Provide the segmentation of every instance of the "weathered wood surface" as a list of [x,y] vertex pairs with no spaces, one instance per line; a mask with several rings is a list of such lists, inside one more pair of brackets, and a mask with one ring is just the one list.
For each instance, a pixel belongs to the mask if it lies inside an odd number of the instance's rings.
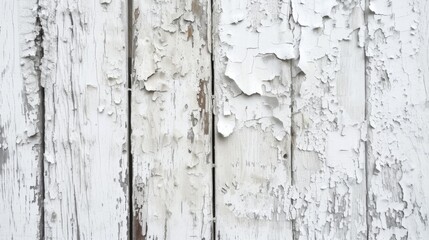
[[44,155],[45,209],[44,226],[46,239],[128,239],[128,210],[127,115],[127,54],[126,50],[127,28],[127,1],[86,1],[72,0],[62,1],[40,0],[40,15],[43,32],[43,45],[44,53],[41,70],[43,84],[45,88],[45,151]]
[[315,4],[311,1],[301,1],[293,0],[292,5],[294,22],[296,26],[293,33],[298,37],[299,57],[294,63],[293,82],[293,118],[292,122],[293,140],[293,181],[299,196],[293,198],[294,207],[297,211],[294,229],[295,239],[366,239],[366,195],[365,172],[365,139],[366,131],[365,112],[365,62],[363,45],[365,36],[364,11],[364,1],[359,0],[345,1],[325,1]]
[[132,120],[133,190],[133,225],[134,239],[211,239],[212,231],[212,191],[211,116],[211,89],[210,24],[211,16],[210,2],[206,0],[182,1],[174,0],[162,1],[133,0],[133,50],[134,58],[133,71],[131,116]]
[[39,82],[40,42],[37,15],[37,1],[18,1],[0,0],[0,45],[1,49],[0,60],[0,239],[41,239],[43,235],[43,218],[42,207],[43,195],[42,172],[42,129],[41,90]]
[[428,55],[429,47],[428,22],[429,6],[426,0],[414,0],[392,1],[389,5],[387,1],[371,0],[369,3],[367,55],[368,56],[367,73],[369,136],[368,162],[369,196],[369,239],[429,239],[429,98],[428,91],[429,82]]
[[291,154],[290,150],[291,136],[291,113],[290,109],[291,97],[291,65],[287,60],[296,57],[293,35],[289,26],[290,4],[287,0],[279,2],[242,0],[238,1],[217,0],[214,7],[214,54],[215,58],[214,69],[216,108],[215,162],[216,166],[215,176],[216,212],[216,239],[292,239],[292,225],[289,212],[290,200],[287,196],[291,181]]
[[0,0],[0,222],[0,239],[204,239],[233,240],[269,239],[429,239],[429,19],[429,4],[424,0],[288,0],[273,1],[253,0],[98,0],[94,1],[74,0]]

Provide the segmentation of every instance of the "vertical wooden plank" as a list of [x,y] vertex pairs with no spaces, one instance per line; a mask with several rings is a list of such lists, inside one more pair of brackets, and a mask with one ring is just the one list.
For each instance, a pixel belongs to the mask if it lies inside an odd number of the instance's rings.
[[45,229],[46,239],[128,239],[128,200],[127,127],[127,61],[126,45],[127,23],[127,3],[122,0],[81,1],[77,0],[56,1],[40,0],[42,25],[44,34],[43,41],[44,54],[42,64],[42,78],[45,88],[45,147]]
[[206,0],[188,0],[184,1],[174,0],[161,1],[153,0],[134,0],[133,4],[134,22],[134,79],[132,85],[132,142],[133,166],[133,239],[211,239],[212,231],[212,193],[211,176],[212,166],[211,143],[211,86],[210,27],[211,13],[210,2]]
[[366,195],[365,172],[365,70],[365,63],[363,43],[364,39],[364,2],[359,0],[345,1],[307,1],[292,0],[293,18],[297,26],[295,32],[299,39],[299,58],[294,64],[293,93],[293,122],[292,127],[294,136],[292,148],[293,154],[293,177],[299,196],[294,198],[294,206],[298,213],[296,217],[294,229],[295,239],[366,239]]
[[428,87],[429,83],[428,54],[429,49],[428,22],[429,7],[427,1],[421,0],[396,0],[390,1],[370,0],[369,5],[370,14],[368,19],[367,76],[368,81],[369,133],[368,165],[369,193],[369,239],[429,239],[429,135],[429,106]]
[[40,74],[38,69],[40,61],[40,42],[37,15],[37,1],[33,0],[27,1],[18,1],[0,0],[0,44],[1,48],[0,61],[0,239],[40,239],[44,236],[41,228],[42,216],[42,199],[43,194],[42,179],[42,130]]
[[290,205],[288,190],[291,184],[291,159],[290,144],[291,114],[290,107],[291,65],[287,60],[296,57],[292,32],[289,25],[290,11],[290,4],[289,0],[279,1],[259,1],[243,0],[237,1],[215,0],[214,23],[215,31],[214,35],[216,116],[215,159],[216,167],[215,181],[216,205],[216,239],[262,239],[267,240],[292,239],[292,228],[289,209]]

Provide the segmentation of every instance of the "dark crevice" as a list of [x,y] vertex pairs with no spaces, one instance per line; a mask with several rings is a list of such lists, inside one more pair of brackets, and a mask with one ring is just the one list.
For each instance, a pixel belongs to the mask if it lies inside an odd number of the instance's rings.
[[127,3],[127,59],[128,59],[127,66],[127,104],[128,102],[127,110],[127,146],[128,176],[128,224],[128,239],[134,239],[133,224],[133,186],[133,157],[131,149],[131,136],[132,130],[131,117],[132,105],[131,107],[132,95],[132,82],[133,60],[133,46],[132,42],[133,36],[133,20],[132,16],[133,6],[133,0],[128,0]]
[[[365,88],[365,108],[364,112],[365,116],[365,124],[369,125],[369,109],[368,102],[369,98],[368,87],[369,89],[368,78],[367,67],[368,63],[367,50],[368,28],[369,1],[370,0],[365,0],[364,19],[364,24],[366,29],[365,31],[365,35],[364,58],[364,68],[365,76],[364,74]],[[370,224],[369,201],[370,203],[369,194],[369,181],[368,168],[369,170],[368,153],[369,155],[368,149],[370,145],[368,142],[369,141],[368,136],[365,142],[365,186],[366,196],[365,200],[366,212],[366,239],[369,240],[370,230]],[[366,134],[368,135],[368,131]]]
[[216,129],[215,124],[216,120],[214,112],[215,110],[215,67],[214,60],[215,62],[214,51],[214,35],[215,37],[214,30],[215,32],[214,23],[214,0],[210,0],[211,8],[211,29],[210,33],[211,43],[211,98],[212,102],[211,113],[211,126],[212,130],[211,133],[212,143],[211,147],[212,159],[212,213],[213,217],[212,226],[212,239],[215,240],[216,238],[216,180],[216,158],[215,145]]
[[36,53],[35,60],[35,72],[36,72],[39,85],[39,94],[40,98],[39,107],[39,118],[38,127],[40,134],[40,148],[39,153],[40,175],[40,183],[38,204],[40,208],[39,239],[45,239],[45,229],[44,231],[45,213],[44,203],[45,197],[45,181],[44,177],[45,169],[44,163],[45,143],[44,138],[45,140],[45,95],[44,88],[41,83],[41,65],[44,54],[43,42],[44,36],[44,31],[41,22],[40,15],[41,7],[38,1],[37,3],[37,13],[36,17],[35,26],[38,32],[37,36],[35,38]]
[[[294,112],[295,96],[294,98],[295,91],[293,83],[294,78],[293,77],[293,62],[292,60],[288,63],[290,63],[290,92],[291,102],[290,111],[291,117],[290,115],[291,120],[290,135],[291,133],[290,148],[290,164],[291,168],[290,172],[291,180],[291,186],[295,186],[294,171],[294,157],[295,159],[294,152],[295,139],[294,126]],[[296,235],[295,230],[297,228],[295,219],[291,219],[292,225],[292,239],[296,239]],[[294,200],[292,198],[290,201],[293,207],[294,204]]]

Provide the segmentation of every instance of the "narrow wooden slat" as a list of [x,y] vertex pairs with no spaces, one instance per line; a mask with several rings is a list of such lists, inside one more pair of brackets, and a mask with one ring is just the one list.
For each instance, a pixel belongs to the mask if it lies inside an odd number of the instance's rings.
[[158,1],[154,0],[133,0],[134,76],[132,87],[132,142],[133,164],[133,239],[211,239],[212,231],[212,194],[211,115],[211,95],[210,26],[210,2],[206,0],[181,1],[177,0]]
[[127,152],[127,58],[126,50],[127,18],[127,3],[122,0],[95,0],[91,1],[69,0],[60,1],[40,0],[44,54],[42,64],[42,78],[45,88],[45,191],[45,229],[46,239],[128,239],[128,175]]
[[351,1],[319,1],[302,1],[292,0],[293,20],[298,24],[295,33],[299,33],[299,58],[294,66],[293,95],[293,180],[300,197],[294,197],[294,206],[297,211],[294,229],[295,239],[366,239],[366,195],[365,172],[365,89],[364,26],[364,2],[359,0]]
[[216,213],[216,239],[240,239],[244,240],[253,239],[275,240],[280,239],[292,239],[292,227],[289,209],[291,201],[287,194],[291,183],[291,154],[290,149],[291,137],[290,133],[291,115],[290,107],[291,65],[287,60],[296,57],[292,32],[289,25],[290,1],[258,1],[242,0],[238,1],[216,0],[214,11],[214,36],[216,116],[215,159],[216,169],[215,173]]
[[43,238],[42,219],[42,196],[43,192],[42,181],[42,127],[41,92],[38,67],[40,61],[39,30],[37,26],[37,1],[33,0],[27,1],[18,1],[0,0],[0,45],[1,49],[0,58],[0,239],[39,239]]
[[428,59],[429,43],[429,7],[427,1],[421,0],[395,0],[389,1],[369,0],[370,13],[368,20],[368,46],[367,50],[368,62],[367,66],[369,121],[368,176],[369,185],[369,239],[429,239],[429,117],[429,97],[428,93],[429,79]]

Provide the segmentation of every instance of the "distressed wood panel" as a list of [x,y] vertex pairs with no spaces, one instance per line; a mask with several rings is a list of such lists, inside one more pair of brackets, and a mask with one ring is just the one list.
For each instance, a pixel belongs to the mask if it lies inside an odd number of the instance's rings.
[[46,239],[128,239],[128,181],[127,146],[127,57],[126,49],[127,19],[127,3],[122,0],[85,1],[75,0],[58,1],[40,0],[40,13],[43,30],[43,43],[44,53],[41,70],[45,89],[45,188],[45,229]]
[[306,1],[292,0],[293,18],[296,25],[294,32],[299,39],[299,59],[294,62],[293,95],[293,181],[299,196],[294,197],[294,207],[297,211],[294,229],[295,239],[366,239],[366,195],[365,172],[365,136],[366,132],[365,113],[365,63],[363,43],[365,30],[364,19],[364,1],[357,0],[347,1]]
[[292,226],[291,222],[289,190],[291,183],[291,158],[290,145],[291,113],[290,109],[291,99],[291,66],[288,60],[296,57],[293,34],[290,28],[290,1],[258,1],[242,0],[238,1],[216,0],[214,10],[214,67],[216,106],[215,164],[216,221],[216,239],[262,239],[266,240],[283,239],[292,239]]
[[0,239],[39,239],[43,238],[42,219],[42,201],[43,197],[42,176],[42,121],[40,77],[38,68],[40,61],[40,42],[37,15],[37,1],[18,1],[0,0],[0,44],[1,48],[0,61],[0,202]]
[[370,14],[368,18],[367,74],[368,84],[369,132],[368,167],[369,191],[369,239],[429,239],[429,174],[429,123],[428,68],[429,22],[428,17],[429,9],[428,2],[423,0],[394,0],[390,1],[370,0],[369,5]]
[[211,239],[212,231],[212,184],[211,123],[211,86],[210,27],[211,13],[210,2],[206,0],[188,0],[184,1],[174,0],[161,1],[133,0],[134,76],[132,86],[132,140],[133,168],[133,239]]

